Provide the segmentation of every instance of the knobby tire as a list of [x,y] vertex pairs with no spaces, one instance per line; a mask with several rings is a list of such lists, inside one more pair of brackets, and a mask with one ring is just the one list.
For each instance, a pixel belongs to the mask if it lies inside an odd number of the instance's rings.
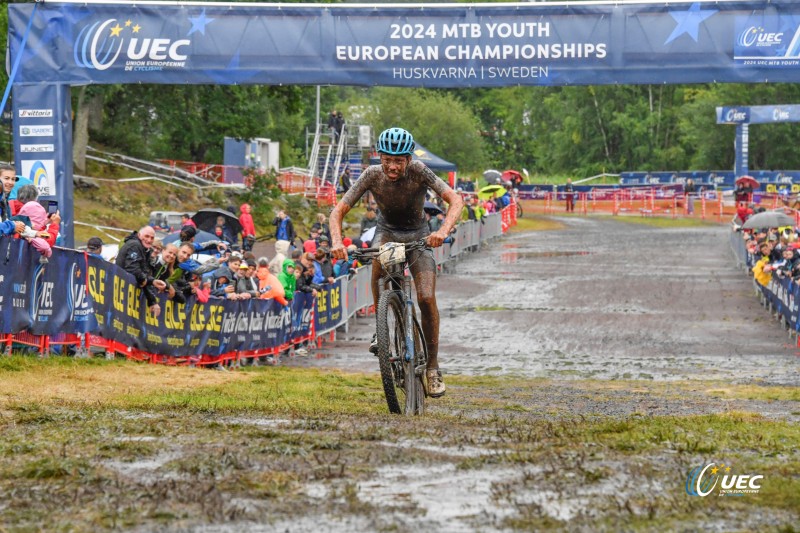
[[[407,407],[407,403],[402,383],[404,368],[405,364],[402,360],[404,353],[405,334],[403,297],[401,291],[386,291],[380,295],[377,312],[377,336],[379,365],[386,400],[390,413],[403,414]],[[399,390],[402,396],[397,395]]]

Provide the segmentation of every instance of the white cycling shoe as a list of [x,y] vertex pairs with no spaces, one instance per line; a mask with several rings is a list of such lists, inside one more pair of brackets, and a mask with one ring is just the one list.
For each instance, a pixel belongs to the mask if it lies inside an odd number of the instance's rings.
[[426,370],[427,392],[428,396],[434,398],[438,398],[444,395],[446,391],[446,387],[443,381],[441,372],[438,368]]

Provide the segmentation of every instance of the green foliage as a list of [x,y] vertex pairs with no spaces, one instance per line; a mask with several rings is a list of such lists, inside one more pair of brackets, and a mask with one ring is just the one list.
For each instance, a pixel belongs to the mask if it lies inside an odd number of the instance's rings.
[[457,99],[453,93],[420,89],[388,88],[381,87],[371,90],[368,102],[369,107],[365,109],[364,117],[373,127],[376,132],[390,127],[397,126],[410,130],[417,140],[433,152],[448,160],[456,163],[460,169],[478,170],[484,168],[488,160],[485,155],[484,143],[480,135],[480,122],[468,106]]
[[251,205],[251,213],[255,220],[261,227],[272,219],[275,200],[281,196],[281,191],[278,185],[277,175],[274,170],[270,169],[267,173],[256,168],[250,167],[243,171],[245,182],[250,184],[247,192],[244,196],[244,201]]

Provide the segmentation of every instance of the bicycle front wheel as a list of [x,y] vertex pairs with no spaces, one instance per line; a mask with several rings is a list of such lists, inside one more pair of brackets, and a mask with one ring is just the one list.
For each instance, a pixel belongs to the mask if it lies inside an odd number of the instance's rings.
[[414,368],[412,362],[407,363],[404,358],[405,350],[405,320],[403,294],[399,291],[387,291],[380,295],[377,312],[377,336],[379,364],[384,391],[389,411],[398,414],[404,414],[408,409],[408,399],[406,395],[406,382],[407,376],[414,377]]

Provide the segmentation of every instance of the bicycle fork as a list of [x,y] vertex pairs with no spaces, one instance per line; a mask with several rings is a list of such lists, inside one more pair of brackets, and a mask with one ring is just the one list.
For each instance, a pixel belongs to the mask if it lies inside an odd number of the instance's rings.
[[404,321],[406,325],[404,329],[405,337],[405,355],[404,353],[405,362],[414,362],[415,350],[413,336],[413,301],[411,297],[411,292],[410,281],[408,277],[403,280],[403,294],[405,301],[405,313]]

